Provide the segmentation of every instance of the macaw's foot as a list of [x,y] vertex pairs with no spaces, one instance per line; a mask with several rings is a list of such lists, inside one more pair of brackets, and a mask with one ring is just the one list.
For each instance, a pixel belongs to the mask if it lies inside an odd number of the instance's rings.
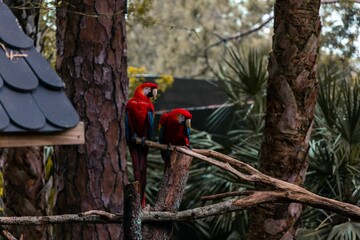
[[150,211],[151,209],[151,208],[150,204],[146,204],[145,208],[144,206],[142,210],[145,211]]
[[191,150],[194,148],[190,145],[187,145],[185,146]]
[[136,133],[134,133],[132,137],[132,142],[135,143],[136,143],[137,138],[138,138]]
[[144,137],[141,138],[142,142],[141,146],[142,145],[143,148],[145,146],[145,142],[146,138]]

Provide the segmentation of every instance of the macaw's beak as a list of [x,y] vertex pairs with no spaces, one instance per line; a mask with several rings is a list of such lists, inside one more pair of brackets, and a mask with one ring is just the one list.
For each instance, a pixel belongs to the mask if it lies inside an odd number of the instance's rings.
[[191,128],[191,119],[186,119],[185,123],[186,127]]
[[155,88],[153,89],[152,90],[152,95],[154,99],[156,99],[157,93],[157,89]]

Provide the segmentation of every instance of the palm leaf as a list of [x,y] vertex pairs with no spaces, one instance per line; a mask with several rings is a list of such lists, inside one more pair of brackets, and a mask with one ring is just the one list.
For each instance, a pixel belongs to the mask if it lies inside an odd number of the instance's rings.
[[352,222],[353,221],[350,221],[334,226],[331,231],[327,238],[327,240],[355,240],[360,239],[360,223]]

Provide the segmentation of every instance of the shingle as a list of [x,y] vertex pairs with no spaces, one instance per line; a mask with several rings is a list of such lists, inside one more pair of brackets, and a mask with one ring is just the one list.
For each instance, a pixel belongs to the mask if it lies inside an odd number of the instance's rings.
[[0,103],[0,131],[4,129],[8,126],[9,126],[10,122],[10,120],[2,105]]
[[[40,85],[33,93],[33,97],[44,114],[49,122],[58,127],[64,128],[68,128],[76,126],[79,121],[79,118],[77,113],[72,107],[71,103],[63,91],[56,91],[48,89]],[[53,100],[48,101],[49,97]]]
[[0,90],[0,100],[8,115],[13,122],[19,126],[25,128],[29,130],[37,130],[42,128],[45,124],[45,117],[38,106],[33,98],[31,93],[24,93],[17,91],[12,90],[4,85]]
[[0,74],[0,88],[3,86],[4,82]]
[[1,2],[0,3],[0,15],[1,19],[0,24],[0,37],[3,41],[4,42],[11,46],[22,49],[30,48],[33,44],[33,40],[26,35],[20,28],[17,21],[16,17],[12,14],[11,10],[7,7],[7,5]]
[[65,93],[65,85],[51,66],[33,46],[33,42],[20,28],[15,17],[5,3],[0,2],[0,132],[12,133],[37,132],[45,133],[62,131],[76,126],[79,122],[79,116]]
[[55,71],[48,62],[35,48],[36,47],[33,47],[28,50],[24,51],[24,50],[21,51],[22,53],[27,55],[28,56],[24,58],[29,65],[42,83],[48,87],[50,88],[57,89],[62,89],[64,88],[64,84],[60,78]]
[[[17,90],[22,91],[30,91],[35,89],[38,85],[38,79],[34,73],[23,58],[25,57],[16,57],[12,59],[6,56],[5,50],[0,49],[0,74],[5,82],[11,87]],[[3,45],[8,52],[15,51],[7,47]]]

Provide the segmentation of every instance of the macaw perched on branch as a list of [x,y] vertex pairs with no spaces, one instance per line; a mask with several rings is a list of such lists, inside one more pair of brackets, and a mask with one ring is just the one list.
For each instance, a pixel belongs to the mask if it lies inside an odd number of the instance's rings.
[[[190,148],[190,141],[189,141],[192,116],[190,112],[182,108],[178,108],[162,115],[159,122],[159,142],[163,144],[174,145],[180,145],[185,146]],[[170,162],[169,155],[169,151],[163,150],[162,149],[161,154],[165,165],[164,169],[164,173],[169,166]]]
[[136,88],[134,95],[126,104],[125,115],[125,127],[126,139],[132,161],[134,177],[135,181],[139,181],[140,185],[140,194],[142,207],[145,207],[146,202],[145,195],[146,180],[147,158],[149,148],[143,144],[136,144],[134,140],[138,137],[144,141],[146,139],[150,139],[154,122],[154,106],[150,100],[152,97],[156,98],[158,85],[155,83],[145,82]]

